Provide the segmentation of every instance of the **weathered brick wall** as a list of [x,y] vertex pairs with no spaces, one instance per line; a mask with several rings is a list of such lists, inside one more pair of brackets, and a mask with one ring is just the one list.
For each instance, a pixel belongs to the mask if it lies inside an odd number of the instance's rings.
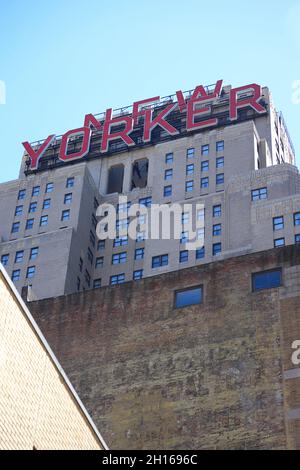
[[0,449],[28,450],[37,449],[98,449],[102,448],[98,438],[91,427],[74,397],[50,357],[4,277],[0,270]]
[[[111,448],[126,449],[138,448],[149,449],[281,449],[299,447],[299,419],[290,410],[300,406],[299,387],[297,392],[290,391],[292,380],[286,385],[283,371],[293,368],[290,361],[290,340],[300,339],[300,289],[292,288],[294,298],[286,287],[255,293],[251,290],[251,273],[282,265],[284,282],[289,269],[300,264],[300,248],[295,246],[244,256],[146,279],[142,281],[31,303],[31,310],[74,385]],[[175,290],[200,284],[204,285],[204,303],[200,305],[178,310],[173,308]]]

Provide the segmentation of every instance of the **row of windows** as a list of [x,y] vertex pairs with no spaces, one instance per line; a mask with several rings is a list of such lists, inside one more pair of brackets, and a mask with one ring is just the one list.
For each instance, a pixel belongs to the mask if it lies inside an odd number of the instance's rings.
[[[22,263],[24,259],[24,250],[20,250],[15,253],[14,263]],[[35,248],[31,248],[29,258],[29,260],[33,260],[37,259],[39,252],[39,248],[37,247],[33,247]],[[9,263],[9,259],[10,255],[8,254],[3,254],[1,257],[1,262],[5,267]]]
[[[186,166],[186,176],[190,176],[194,175],[195,170],[195,166],[194,164],[190,164]],[[172,180],[173,176],[173,168],[172,168],[165,170],[164,177],[165,181]],[[224,157],[221,157],[216,159],[216,168],[219,169],[224,167]],[[201,162],[201,171],[204,172],[208,172],[209,170],[209,161],[203,161],[205,162]]]
[[[41,192],[41,187],[39,186],[34,186],[32,189],[31,195],[32,197],[37,196],[39,196]],[[67,179],[66,184],[66,188],[69,188],[74,187],[75,177],[71,177]],[[51,182],[47,184],[45,189],[45,193],[49,193],[53,192],[54,188],[54,184],[55,183]],[[24,200],[26,196],[26,189],[21,189],[18,194],[18,200]]]
[[[280,217],[274,217],[273,220],[273,230],[276,231],[284,229],[284,217],[282,216],[278,216]],[[294,226],[300,226],[300,213],[295,213],[293,214]]]
[[[195,185],[194,179],[186,182],[185,186],[185,190],[186,192],[190,192],[194,191]],[[201,189],[205,189],[209,188],[209,177],[202,177],[200,183],[200,187]],[[169,185],[164,187],[163,193],[164,197],[168,197],[172,196],[172,194],[173,190],[172,185]],[[223,185],[224,183],[224,174],[222,173],[216,175],[216,185]]]
[[[49,218],[48,215],[44,215],[40,217],[39,225],[40,227],[47,226]],[[61,217],[61,221],[68,221],[70,218],[70,209],[62,211]],[[18,233],[20,230],[21,222],[14,222],[11,229],[11,233]],[[28,230],[33,229],[35,219],[27,219],[25,227],[25,230]]]
[[[36,268],[35,266],[31,266],[27,268],[26,274],[26,278],[29,279],[34,277],[36,273]],[[21,270],[19,269],[12,271],[12,275],[11,277],[13,282],[19,281],[21,277]]]
[[[283,237],[274,240],[274,247],[277,248],[284,247],[286,243],[285,242],[285,238]],[[295,244],[300,244],[300,234],[296,234],[298,235],[295,235]]]
[[[202,145],[201,150],[201,154],[202,156],[209,155],[210,151],[210,146],[211,145],[207,144],[206,145]],[[216,144],[216,152],[223,152],[225,148],[225,144],[224,141],[218,141]],[[170,164],[174,162],[174,157],[173,153],[167,153],[165,157],[165,160],[166,164]],[[188,159],[193,158],[194,158],[195,154],[195,148],[188,148],[187,151],[186,155]]]
[[[36,202],[31,202],[28,209],[28,213],[34,213],[36,212],[38,207],[38,203]],[[72,197],[73,197],[72,193],[69,193],[64,195],[64,204],[71,204],[72,202]],[[22,205],[17,205],[15,211],[15,216],[20,216],[23,214],[24,206]],[[42,208],[43,210],[48,209],[51,207],[51,199],[44,199]]]

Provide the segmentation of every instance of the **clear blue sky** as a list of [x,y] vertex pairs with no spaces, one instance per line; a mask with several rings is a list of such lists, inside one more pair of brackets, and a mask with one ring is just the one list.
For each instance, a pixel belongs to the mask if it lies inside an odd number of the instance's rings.
[[76,0],[2,0],[0,19],[0,80],[5,81],[7,90],[6,105],[0,105],[0,182],[16,178],[23,150],[21,144],[23,140],[33,141],[47,137],[50,133],[61,134],[82,124],[84,115],[89,112],[98,113],[109,107],[117,108],[151,96],[172,94],[178,89],[188,90],[199,84],[210,84],[221,78],[228,84],[238,86],[254,82],[270,87],[277,106],[284,114],[299,157],[300,153],[300,141],[299,124],[300,106],[292,103],[292,83],[300,78],[300,0],[280,2],[268,0],[214,0],[210,1],[192,0],[132,0],[111,2],[99,0],[80,1]]

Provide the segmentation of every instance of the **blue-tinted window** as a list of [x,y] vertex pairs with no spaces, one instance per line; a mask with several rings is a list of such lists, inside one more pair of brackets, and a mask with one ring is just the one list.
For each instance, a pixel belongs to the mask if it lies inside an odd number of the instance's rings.
[[66,184],[66,188],[70,188],[74,186],[74,177],[70,177],[69,179],[68,177]]
[[173,163],[173,153],[168,153],[167,155],[166,153],[165,160],[166,164],[170,164]]
[[101,279],[95,279],[93,282],[93,287],[94,289],[101,288]]
[[136,270],[135,272],[134,270],[133,276],[133,280],[141,280],[143,277],[143,270]]
[[71,204],[72,202],[72,193],[67,193],[69,194],[65,194],[64,199],[64,204]]
[[216,159],[216,168],[223,168],[224,166],[224,157],[220,157]]
[[187,156],[188,160],[189,158],[193,158],[195,154],[195,150],[194,148],[190,148],[188,149],[187,150]]
[[204,161],[202,162],[201,163],[201,170],[202,172],[206,172],[209,171],[209,161]]
[[222,172],[221,174],[217,174],[216,177],[216,184],[219,185],[224,184],[224,175]]
[[20,226],[20,222],[16,222],[12,224],[12,226],[11,233],[15,233],[19,232]]
[[97,249],[98,251],[106,249],[105,248],[105,240],[99,240],[97,244]]
[[205,247],[201,247],[203,248],[198,248],[196,251],[196,260],[203,259],[205,258]]
[[296,226],[300,225],[300,213],[295,213],[294,216],[294,225]]
[[45,199],[43,203],[43,209],[49,209],[51,205],[51,199]]
[[204,155],[209,155],[209,145],[203,145],[201,149],[201,153],[204,157]]
[[213,225],[213,236],[221,236],[222,232],[222,228],[221,224],[215,224],[217,225]]
[[21,251],[17,251],[15,255],[15,263],[22,263],[24,258],[24,252],[22,249]]
[[34,260],[35,259],[38,257],[39,249],[38,247],[33,247],[30,252],[30,260]]
[[147,207],[151,207],[152,202],[152,198],[150,197],[145,197],[147,198],[143,198],[139,199],[139,204],[144,206]]
[[95,268],[99,268],[103,267],[104,263],[104,257],[97,257],[96,259]]
[[185,188],[186,192],[192,192],[194,188],[194,181],[187,181],[185,186],[186,186]]
[[9,254],[5,254],[1,256],[1,262],[3,266],[7,266],[7,265],[9,261]]
[[63,212],[62,210],[61,221],[66,221],[70,219],[70,210],[64,210]]
[[27,190],[23,189],[19,191],[18,196],[18,200],[24,200],[26,196],[26,191]]
[[281,286],[282,284],[282,273],[281,269],[276,269],[276,270],[260,272],[261,273],[256,273],[252,275],[252,283],[253,291],[257,291],[266,289],[277,288]]
[[110,285],[114,285],[121,284],[125,282],[125,273],[122,273],[122,274],[111,276],[110,281]]
[[168,186],[164,187],[164,197],[168,197],[172,195],[172,186]]
[[222,207],[221,205],[217,205],[213,207],[213,217],[217,218],[220,217],[221,217],[222,213]]
[[40,193],[40,186],[35,186],[34,188],[33,186],[32,192],[32,196],[38,196]]
[[218,141],[216,144],[216,150],[217,152],[221,152],[224,151],[224,141]]
[[296,244],[300,244],[300,234],[296,234],[298,235],[295,235],[295,242]]
[[46,226],[48,223],[48,215],[44,215],[46,216],[42,216],[40,219],[40,226]]
[[52,192],[54,189],[54,184],[52,181],[50,184],[49,182],[46,186],[46,188],[45,192],[48,193]]
[[117,237],[114,241],[114,247],[124,246],[128,245],[128,236],[121,236]]
[[255,202],[255,201],[267,199],[268,195],[267,192],[267,188],[262,188],[254,190],[251,191],[252,201]]
[[208,188],[209,186],[209,178],[207,177],[203,178],[201,180],[201,186],[202,190],[204,188]]
[[186,175],[189,176],[193,175],[194,173],[194,164],[190,164],[186,166]]
[[125,252],[121,252],[123,253],[120,253],[112,255],[112,263],[113,265],[126,263],[127,259],[127,253]]
[[168,265],[168,255],[162,255],[160,256],[156,256],[152,258],[152,268],[157,268]]
[[26,230],[29,230],[33,228],[34,223],[34,219],[28,219],[26,222]]
[[189,257],[189,253],[186,249],[185,251],[181,251],[180,254],[180,255],[179,259],[180,263],[188,262]]
[[164,179],[167,180],[171,180],[173,177],[173,169],[167,169],[166,171],[165,169],[165,174]]
[[20,280],[20,276],[21,272],[20,270],[14,270],[12,273],[12,281],[18,281]]
[[201,304],[203,300],[203,288],[201,287],[197,287],[189,289],[183,291],[179,291],[175,293],[175,308],[181,308],[189,306]]
[[26,278],[33,278],[35,275],[36,270],[35,266],[31,266],[27,268]]
[[273,230],[275,231],[280,230],[284,228],[284,219],[282,215],[281,217],[277,217],[273,218]]
[[23,211],[23,205],[18,205],[20,206],[16,206],[15,212],[15,216],[19,216],[22,215]]
[[217,256],[221,254],[222,250],[222,246],[221,243],[216,243],[218,244],[213,244],[213,256]]
[[128,203],[121,203],[117,205],[117,214],[122,213],[126,213],[126,215],[131,205],[131,202],[126,202]]
[[31,213],[32,213],[36,212],[37,208],[37,202],[34,202],[30,203],[28,212]]
[[285,246],[285,238],[281,238],[274,240],[274,247],[277,248]]
[[135,260],[140,260],[144,259],[144,248],[138,248],[140,249],[136,249],[135,252]]
[[185,244],[189,242],[189,233],[187,231],[183,231],[185,232],[182,232],[180,242],[181,244]]

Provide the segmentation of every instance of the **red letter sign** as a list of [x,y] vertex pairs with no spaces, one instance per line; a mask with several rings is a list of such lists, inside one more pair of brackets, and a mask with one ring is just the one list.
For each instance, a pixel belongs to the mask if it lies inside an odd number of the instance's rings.
[[97,130],[101,130],[101,124],[96,118],[93,114],[87,114],[85,117],[84,123],[84,127],[89,127],[89,128],[93,127]]
[[[213,118],[205,120],[199,122],[195,122],[195,116],[210,114],[211,112],[211,107],[210,105],[196,109],[195,108],[196,105],[203,105],[204,103],[213,102],[220,96],[222,88],[223,81],[219,80],[217,83],[213,94],[208,94],[203,86],[197,86],[192,95],[191,99],[187,102],[187,131],[190,131],[207,127],[214,126],[218,124],[218,118]],[[180,93],[176,95],[180,98],[179,106],[183,107],[183,96],[180,97]]]
[[[256,111],[260,114],[265,113],[266,109],[258,102],[261,98],[262,94],[260,85],[255,84],[248,85],[230,90],[230,120],[237,120],[238,116],[238,109],[250,106]],[[238,100],[238,96],[240,92],[244,91],[248,91],[253,90],[253,95],[244,99]]]
[[23,145],[29,156],[31,160],[31,169],[37,169],[39,161],[42,156],[48,148],[55,137],[55,135],[50,135],[39,148],[37,151],[34,150],[29,143],[30,142],[23,142]]
[[160,97],[158,96],[152,98],[139,101],[133,103],[133,109],[132,116],[134,120],[134,124],[137,125],[138,123],[138,118],[143,115],[145,114],[145,108],[144,110],[142,109],[141,111],[140,107],[147,104],[149,105],[159,101]]
[[[88,127],[83,127],[76,129],[72,130],[63,135],[59,155],[59,159],[63,161],[68,161],[82,158],[88,154],[89,150],[91,133],[91,129]],[[73,137],[83,135],[83,141],[81,146],[81,150],[77,152],[68,154],[68,146],[70,138]]]
[[151,135],[152,131],[155,127],[159,125],[161,127],[171,135],[175,135],[179,134],[179,131],[164,119],[177,107],[177,103],[169,105],[163,110],[152,120],[153,110],[149,109],[144,111],[145,118],[144,127],[144,131],[143,138],[144,142],[151,142]]
[[[109,143],[110,141],[118,139],[122,139],[128,146],[134,146],[135,142],[130,138],[128,134],[133,130],[133,118],[128,116],[124,116],[115,118],[112,118],[112,109],[107,109],[106,116],[104,124],[102,140],[101,147],[101,153],[104,153],[108,151]],[[121,124],[125,124],[125,128],[122,130],[111,134],[111,127]]]

